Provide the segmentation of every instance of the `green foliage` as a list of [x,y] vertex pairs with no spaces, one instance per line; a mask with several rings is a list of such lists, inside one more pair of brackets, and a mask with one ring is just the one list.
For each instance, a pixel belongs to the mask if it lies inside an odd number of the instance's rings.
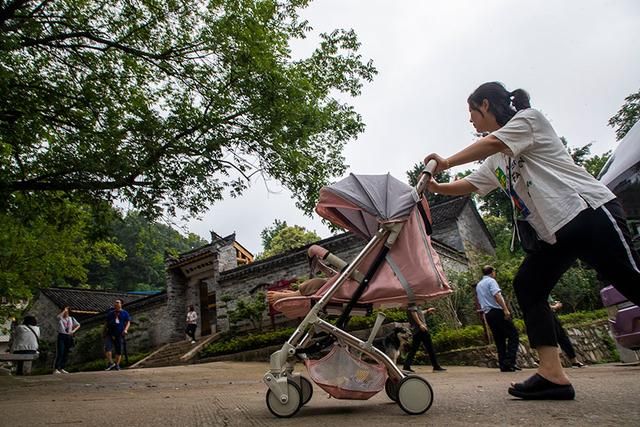
[[590,156],[592,143],[587,144],[581,147],[569,147],[566,139],[563,136],[561,139],[576,164],[585,168],[592,176],[597,177],[605,164],[611,155],[611,151],[608,151],[601,155],[596,155]]
[[184,236],[174,229],[161,223],[150,221],[143,216],[134,212],[129,212],[125,217],[115,216],[109,224],[111,239],[120,246],[126,253],[126,257],[118,259],[110,258],[106,264],[92,263],[89,267],[89,284],[108,289],[116,289],[124,291],[139,290],[153,290],[164,289],[166,285],[165,274],[165,255],[176,255],[205,245],[207,242],[194,234]]
[[467,325],[477,323],[479,319],[475,309],[475,291],[472,285],[477,282],[476,275],[471,271],[457,272],[451,271],[446,274],[453,291],[453,293],[446,297],[429,303],[437,310],[426,318],[432,331],[449,328],[457,329],[463,325]]
[[[0,290],[0,295],[7,297],[11,301],[28,300],[37,287],[61,286],[86,283],[87,277],[86,265],[91,261],[98,262],[107,258],[120,258],[124,256],[120,247],[111,241],[100,236],[94,224],[94,207],[68,198],[61,194],[51,195],[44,199],[36,195],[13,194],[7,202],[6,210],[0,212]],[[2,305],[2,310],[7,311],[10,307]]]
[[472,325],[464,328],[456,329],[447,329],[436,332],[432,336],[434,347],[440,352],[463,348],[487,345],[483,327],[479,325]]
[[271,249],[271,243],[274,237],[281,231],[288,226],[286,221],[280,221],[279,219],[275,219],[273,225],[262,230],[260,234],[262,246],[265,251]]
[[611,156],[612,152],[613,151],[609,150],[601,155],[595,155],[588,159],[586,159],[583,165],[588,172],[593,176],[597,178],[600,174],[604,166],[607,162]]
[[638,92],[631,94],[625,98],[625,102],[618,112],[609,120],[608,125],[612,127],[616,128],[616,136],[617,140],[621,140],[628,132],[632,128],[634,124],[640,120],[640,89]]
[[87,361],[91,361],[95,359],[102,358],[102,365],[104,370],[104,362],[103,351],[104,345],[103,330],[104,326],[100,325],[93,328],[89,331],[75,338],[75,344],[72,350],[74,354],[79,355],[74,359],[78,362],[83,363]]
[[[247,351],[274,345],[280,345],[292,335],[294,328],[286,328],[277,331],[262,333],[255,333],[242,336],[236,336],[230,333],[221,340],[205,347],[200,354],[202,358]],[[475,324],[461,328],[442,328],[438,330],[431,330],[433,343],[438,352],[442,352],[459,349],[487,345],[486,337],[482,325]],[[583,312],[560,316],[561,321],[565,327],[591,323],[599,320],[606,319],[606,310],[597,310],[592,312]],[[357,330],[369,328],[373,325],[377,310],[372,315],[353,317],[349,323],[349,330]],[[407,322],[405,309],[385,309],[386,322]],[[521,335],[525,334],[524,322],[520,319],[514,319],[514,324]],[[416,360],[420,361],[422,357],[419,352]],[[520,338],[526,340],[525,335]]]
[[591,323],[601,320],[606,320],[608,317],[606,309],[598,309],[600,310],[588,311],[580,311],[558,316],[564,327],[568,327],[573,326]]
[[563,275],[558,283],[552,291],[554,299],[562,302],[563,305],[562,312],[573,312],[581,310],[591,311],[603,307],[599,293],[601,285],[594,270],[587,268],[582,263],[578,262]]
[[229,192],[234,197],[243,192],[256,172],[275,179],[291,190],[299,207],[310,213],[322,185],[344,172],[343,146],[365,129],[361,117],[343,99],[360,95],[363,82],[372,80],[377,70],[357,52],[360,45],[353,30],[337,30],[320,36],[321,42],[309,56],[293,60],[289,43],[305,37],[311,28],[297,13],[309,3],[305,0],[263,0],[95,2],[62,0],[53,2],[0,2],[0,142],[0,200],[18,192],[73,192],[108,201],[123,200],[149,217],[180,209],[194,215],[202,212]]
[[260,348],[268,346],[281,344],[287,340],[294,332],[295,328],[287,328],[276,331],[265,333],[257,333],[239,337],[233,337],[229,339],[213,343],[205,347],[199,357],[210,357],[220,355],[233,353]]
[[287,226],[285,221],[281,222],[275,219],[273,227],[268,227],[261,232],[263,243],[267,242],[267,246],[264,246],[264,252],[258,255],[256,259],[262,259],[281,254],[293,249],[299,248],[317,241],[321,238],[313,231],[309,231],[302,227],[297,225],[291,226]]
[[[425,165],[422,162],[414,164],[411,170],[407,171],[406,173],[409,185],[414,187],[417,185],[419,177],[423,170]],[[449,200],[453,197],[451,196],[443,195],[432,193],[427,192],[426,195],[429,205],[433,205],[439,203]],[[434,179],[438,182],[449,182],[451,179],[451,175],[449,171],[442,171],[434,176]]]
[[239,299],[236,303],[235,309],[227,311],[227,314],[231,323],[236,324],[245,320],[250,321],[253,327],[259,331],[262,331],[262,323],[265,311],[267,307],[266,297],[263,292],[258,292],[251,297]]

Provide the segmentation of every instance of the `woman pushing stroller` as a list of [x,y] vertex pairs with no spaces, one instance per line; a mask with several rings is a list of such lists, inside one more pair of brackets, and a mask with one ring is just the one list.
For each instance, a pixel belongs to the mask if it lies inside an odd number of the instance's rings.
[[514,279],[513,286],[524,317],[530,344],[538,350],[540,361],[537,373],[522,383],[512,384],[508,391],[511,395],[525,399],[547,399],[566,400],[575,398],[575,391],[562,367],[557,347],[553,315],[547,301],[551,291],[564,272],[578,259],[590,265],[633,303],[640,304],[640,259],[633,248],[622,207],[611,191],[574,162],[549,122],[540,112],[530,107],[529,96],[522,88],[509,93],[501,83],[491,82],[479,86],[467,99],[471,122],[478,133],[487,134],[462,150],[446,158],[434,153],[427,156],[424,161],[437,160],[438,166],[434,173],[475,161],[484,160],[481,166],[469,176],[451,183],[438,183],[432,180],[428,186],[429,191],[447,195],[463,195],[475,192],[484,195],[499,188],[511,198],[514,209],[514,226],[527,253]]

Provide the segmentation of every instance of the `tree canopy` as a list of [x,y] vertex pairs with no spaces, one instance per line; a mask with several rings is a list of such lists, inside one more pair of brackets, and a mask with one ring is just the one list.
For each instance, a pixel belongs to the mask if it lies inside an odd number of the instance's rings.
[[281,221],[276,219],[273,226],[265,228],[261,233],[264,251],[256,257],[262,259],[284,253],[290,250],[298,248],[317,241],[321,239],[314,231],[307,231],[304,227],[296,225],[292,226],[288,226],[286,221]]
[[616,136],[617,140],[621,140],[627,133],[640,119],[640,89],[638,92],[631,94],[625,98],[625,102],[620,109],[608,122],[609,126],[616,128]]
[[87,284],[92,287],[125,291],[140,290],[155,290],[164,289],[166,285],[166,277],[165,258],[167,254],[176,255],[206,245],[208,242],[191,233],[184,236],[172,227],[158,222],[153,222],[134,212],[130,212],[122,218],[119,214],[113,218],[108,227],[110,240],[119,247],[125,256],[120,257],[111,257],[104,263],[93,262],[88,265],[88,273]]
[[18,192],[56,192],[77,193],[107,201],[123,200],[150,217],[167,210],[172,215],[178,207],[195,216],[226,195],[240,195],[256,172],[279,181],[292,191],[299,207],[310,213],[322,185],[344,172],[343,145],[364,130],[364,123],[352,107],[336,98],[336,94],[359,95],[364,81],[370,81],[377,70],[358,54],[359,43],[354,32],[338,30],[321,36],[321,42],[307,58],[294,59],[288,43],[310,32],[310,25],[298,17],[298,10],[308,5],[309,0],[175,0],[91,1],[73,0],[45,1],[17,0],[0,2],[0,130],[0,200]]

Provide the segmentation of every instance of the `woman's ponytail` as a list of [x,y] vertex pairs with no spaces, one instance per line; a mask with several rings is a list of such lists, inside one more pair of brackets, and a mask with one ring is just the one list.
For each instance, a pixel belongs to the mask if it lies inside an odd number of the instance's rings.
[[530,108],[529,97],[528,93],[524,89],[519,89],[509,92],[501,82],[489,82],[481,85],[469,96],[467,100],[470,107],[478,111],[484,100],[489,101],[489,111],[495,116],[497,123],[501,126],[505,125],[518,111],[526,108]]
[[525,90],[521,89],[517,89],[509,93],[512,101],[512,104],[516,111],[524,109],[531,108],[529,94]]

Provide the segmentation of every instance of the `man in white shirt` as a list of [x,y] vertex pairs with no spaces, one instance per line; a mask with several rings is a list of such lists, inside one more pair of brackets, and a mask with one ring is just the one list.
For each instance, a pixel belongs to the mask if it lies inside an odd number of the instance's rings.
[[511,319],[511,313],[501,293],[501,289],[495,279],[496,275],[496,270],[491,266],[485,266],[482,271],[483,277],[476,286],[476,290],[477,298],[486,320],[490,328],[498,351],[499,367],[502,372],[512,372],[520,369],[516,363],[516,359],[519,342],[519,338],[518,333]]

